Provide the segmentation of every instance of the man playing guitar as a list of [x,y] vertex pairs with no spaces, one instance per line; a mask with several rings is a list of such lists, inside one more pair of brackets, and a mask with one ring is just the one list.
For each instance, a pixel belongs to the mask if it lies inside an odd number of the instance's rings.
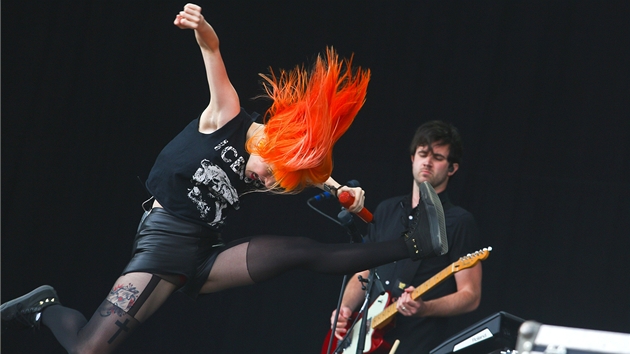
[[[401,340],[395,354],[426,353],[446,339],[447,318],[475,310],[480,303],[482,270],[480,261],[470,268],[459,271],[415,300],[411,295],[416,286],[423,283],[463,256],[480,249],[479,233],[473,216],[467,211],[450,203],[446,190],[449,179],[458,171],[462,153],[461,139],[455,127],[442,121],[430,121],[419,127],[412,141],[410,148],[413,176],[414,180],[411,194],[388,199],[379,204],[374,214],[374,222],[369,224],[367,237],[370,242],[380,241],[404,232],[420,200],[420,184],[427,180],[438,194],[444,210],[449,252],[444,255],[419,261],[403,260],[380,267],[376,271],[383,285],[395,300],[397,313],[393,326],[384,333],[384,340],[392,345],[396,339]],[[340,341],[348,330],[351,314],[358,309],[366,295],[358,276],[368,279],[369,269],[356,274],[349,281],[344,294],[334,336]],[[331,316],[331,326],[336,318],[336,309]],[[373,352],[379,348],[371,348],[369,352]]]

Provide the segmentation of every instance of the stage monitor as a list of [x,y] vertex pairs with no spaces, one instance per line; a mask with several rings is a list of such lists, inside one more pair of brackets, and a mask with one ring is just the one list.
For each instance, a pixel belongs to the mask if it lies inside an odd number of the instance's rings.
[[511,351],[516,347],[516,343],[519,328],[525,320],[505,312],[498,312],[476,323],[448,339],[444,342],[432,350],[429,354],[443,354],[454,353],[461,354],[498,353],[502,351]]

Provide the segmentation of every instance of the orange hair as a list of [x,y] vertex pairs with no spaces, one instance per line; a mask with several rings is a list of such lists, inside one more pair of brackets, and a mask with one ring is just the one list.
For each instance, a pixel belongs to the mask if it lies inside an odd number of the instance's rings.
[[325,182],[331,175],[333,166],[332,149],[337,140],[347,131],[365,100],[370,71],[357,68],[355,72],[351,71],[352,58],[340,60],[333,48],[326,48],[326,61],[319,55],[310,72],[299,66],[288,72],[281,69],[279,78],[272,71],[269,76],[261,74],[265,91],[273,101],[265,116],[264,137],[259,140],[249,139],[247,143],[248,151],[259,155],[271,168],[278,187],[285,193],[296,193],[308,186]]

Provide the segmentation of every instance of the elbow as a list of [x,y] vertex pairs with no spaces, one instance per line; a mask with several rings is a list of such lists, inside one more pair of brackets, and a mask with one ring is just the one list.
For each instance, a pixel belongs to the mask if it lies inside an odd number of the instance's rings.
[[477,309],[479,307],[481,300],[481,296],[477,296],[471,304],[470,307],[469,311],[473,311]]
[[481,293],[479,292],[467,292],[466,296],[462,300],[460,308],[460,313],[466,313],[471,312],[475,310],[479,307],[481,300]]
[[475,310],[479,307],[481,300],[481,293],[480,292],[472,294],[471,299],[469,303],[469,305],[467,309],[467,312],[470,312]]

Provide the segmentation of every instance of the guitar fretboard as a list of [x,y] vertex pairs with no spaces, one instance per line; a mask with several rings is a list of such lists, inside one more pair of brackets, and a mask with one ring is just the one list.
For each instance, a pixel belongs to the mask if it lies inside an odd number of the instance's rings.
[[[449,277],[457,271],[455,263],[444,269],[426,281],[415,289],[411,294],[413,300],[417,299],[433,287]],[[386,308],[372,319],[371,327],[375,329],[379,329],[387,325],[393,318],[393,317],[398,311],[395,302]]]

